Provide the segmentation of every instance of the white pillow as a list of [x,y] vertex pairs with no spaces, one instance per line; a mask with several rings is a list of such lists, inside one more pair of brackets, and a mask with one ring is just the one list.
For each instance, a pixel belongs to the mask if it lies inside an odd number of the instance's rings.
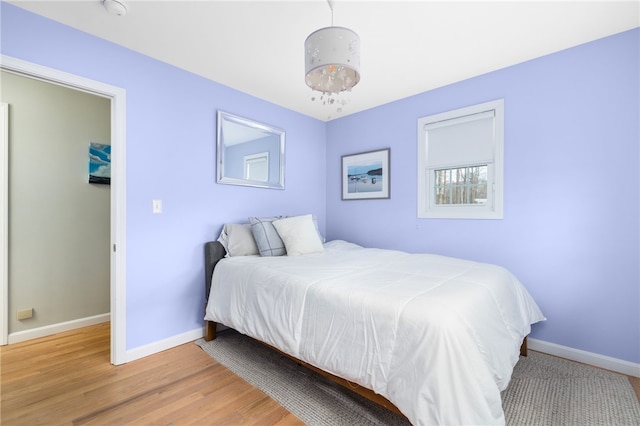
[[225,250],[225,257],[226,257],[230,256],[228,254],[229,250],[228,248],[229,238],[227,234],[225,226],[224,225],[217,240],[217,241],[221,243]]
[[284,243],[286,250],[288,256],[293,256],[323,252],[324,248],[313,220],[311,214],[307,215],[291,217],[273,221],[273,225]]
[[238,256],[259,255],[258,248],[252,233],[250,224],[225,224],[223,231],[227,238],[227,242],[226,249],[229,256]]

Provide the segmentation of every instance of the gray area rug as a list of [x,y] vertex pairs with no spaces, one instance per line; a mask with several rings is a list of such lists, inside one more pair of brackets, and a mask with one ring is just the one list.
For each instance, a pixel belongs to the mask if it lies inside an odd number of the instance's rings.
[[[627,377],[614,373],[529,350],[529,357],[522,357],[516,366],[508,389],[503,392],[502,397],[507,425],[640,425],[640,404]],[[405,426],[410,424],[407,420],[337,385],[263,345],[233,330],[227,330],[218,333],[217,339],[208,343],[202,339],[194,342],[208,354],[242,378],[267,394],[308,425],[372,425]]]

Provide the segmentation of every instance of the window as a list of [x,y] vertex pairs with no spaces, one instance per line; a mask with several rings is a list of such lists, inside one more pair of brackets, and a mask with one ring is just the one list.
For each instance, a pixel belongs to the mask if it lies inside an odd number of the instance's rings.
[[499,219],[503,218],[503,160],[504,130],[504,104],[503,99],[430,116],[418,119],[418,218],[456,218]]

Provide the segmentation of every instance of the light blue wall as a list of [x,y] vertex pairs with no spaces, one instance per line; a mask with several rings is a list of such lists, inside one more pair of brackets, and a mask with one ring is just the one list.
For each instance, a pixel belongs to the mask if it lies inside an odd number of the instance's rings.
[[[445,254],[505,265],[520,277],[542,308],[549,320],[533,329],[534,338],[633,362],[640,363],[640,154],[639,37],[637,29],[330,122],[326,124],[282,108],[29,13],[2,2],[2,53],[127,89],[127,350],[195,329],[202,324],[202,242],[217,236],[222,223],[256,215],[316,213],[328,239],[343,238],[366,245]],[[498,98],[505,98],[505,220],[417,220],[416,198],[417,118]],[[215,113],[219,109],[272,124],[287,131],[286,191],[219,185],[215,183]],[[391,147],[391,200],[340,201],[340,156],[384,147]],[[159,198],[165,203],[163,215],[151,214],[151,200]]]
[[[500,264],[514,271],[536,299],[549,321],[535,326],[531,337],[632,362],[640,363],[640,227],[640,142],[639,29],[629,31],[330,122],[327,127],[327,237],[346,239],[368,246],[378,246],[418,252],[432,252]],[[416,190],[417,118],[504,97],[505,105],[505,204],[503,220],[463,220],[417,219]],[[385,200],[340,201],[340,155],[391,147],[391,199]]]
[[[1,2],[2,54],[74,74],[126,89],[127,103],[127,208],[126,345],[128,350],[203,327],[204,298],[203,243],[218,236],[223,223],[245,221],[248,216],[315,213],[322,232],[325,228],[326,159],[324,123],[229,88]],[[216,113],[218,109],[273,125],[286,131],[286,190],[275,190],[215,184],[215,153]],[[152,215],[152,199],[162,199],[164,214]]]

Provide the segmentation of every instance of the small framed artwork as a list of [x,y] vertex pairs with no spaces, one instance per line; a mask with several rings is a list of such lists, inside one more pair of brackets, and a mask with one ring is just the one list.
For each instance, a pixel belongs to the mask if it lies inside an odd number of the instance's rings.
[[89,183],[110,185],[111,163],[111,146],[92,142],[89,143]]
[[386,199],[390,198],[390,148],[379,150],[360,153],[342,156],[342,200],[370,199]]

